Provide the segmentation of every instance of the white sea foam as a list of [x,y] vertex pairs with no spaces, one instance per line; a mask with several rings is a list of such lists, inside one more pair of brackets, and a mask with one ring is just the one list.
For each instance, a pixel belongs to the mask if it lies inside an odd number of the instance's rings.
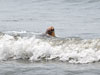
[[78,38],[68,38],[64,39],[58,38],[38,38],[34,36],[30,37],[26,36],[27,37],[22,37],[18,36],[16,37],[11,35],[5,34],[0,36],[0,59],[1,61],[4,60],[14,59],[12,60],[21,59],[28,59],[30,61],[36,61],[51,60],[49,61],[53,60],[62,61],[72,63],[85,63],[96,62],[100,60],[100,39],[86,39],[82,40]]

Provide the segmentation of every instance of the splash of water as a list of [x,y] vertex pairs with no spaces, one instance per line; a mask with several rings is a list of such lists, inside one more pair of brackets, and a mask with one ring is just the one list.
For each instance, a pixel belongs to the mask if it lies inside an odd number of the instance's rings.
[[[11,60],[22,59],[28,59],[30,61],[36,61],[51,60],[49,61],[53,60],[62,61],[72,63],[87,63],[96,62],[100,60],[100,39],[88,39],[72,38],[51,38],[45,37],[39,38],[41,37],[36,37],[36,35],[27,36],[23,36],[23,37],[19,35],[13,35],[7,34],[3,34],[1,35],[0,36],[0,58],[1,62],[2,60],[6,60],[13,59]],[[20,33],[22,34],[26,33],[25,31],[24,33]]]

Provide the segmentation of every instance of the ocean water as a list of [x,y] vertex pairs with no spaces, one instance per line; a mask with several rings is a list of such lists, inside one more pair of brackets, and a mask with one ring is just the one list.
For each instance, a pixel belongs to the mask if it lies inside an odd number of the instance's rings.
[[[98,0],[0,0],[0,75],[100,75],[100,1]],[[56,35],[56,37],[51,37],[45,36],[43,35],[49,26],[54,26]]]

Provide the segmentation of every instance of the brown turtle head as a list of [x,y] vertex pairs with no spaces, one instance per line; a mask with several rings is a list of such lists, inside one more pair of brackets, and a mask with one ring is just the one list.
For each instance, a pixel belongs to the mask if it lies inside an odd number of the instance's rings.
[[46,31],[46,35],[47,33],[50,37],[51,36],[55,37],[55,31],[53,26],[49,27],[48,27]]

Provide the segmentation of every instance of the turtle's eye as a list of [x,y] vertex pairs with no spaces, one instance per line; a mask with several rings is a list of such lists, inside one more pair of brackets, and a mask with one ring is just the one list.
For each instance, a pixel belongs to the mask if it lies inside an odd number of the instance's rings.
[[51,31],[54,31],[54,29],[51,29]]

